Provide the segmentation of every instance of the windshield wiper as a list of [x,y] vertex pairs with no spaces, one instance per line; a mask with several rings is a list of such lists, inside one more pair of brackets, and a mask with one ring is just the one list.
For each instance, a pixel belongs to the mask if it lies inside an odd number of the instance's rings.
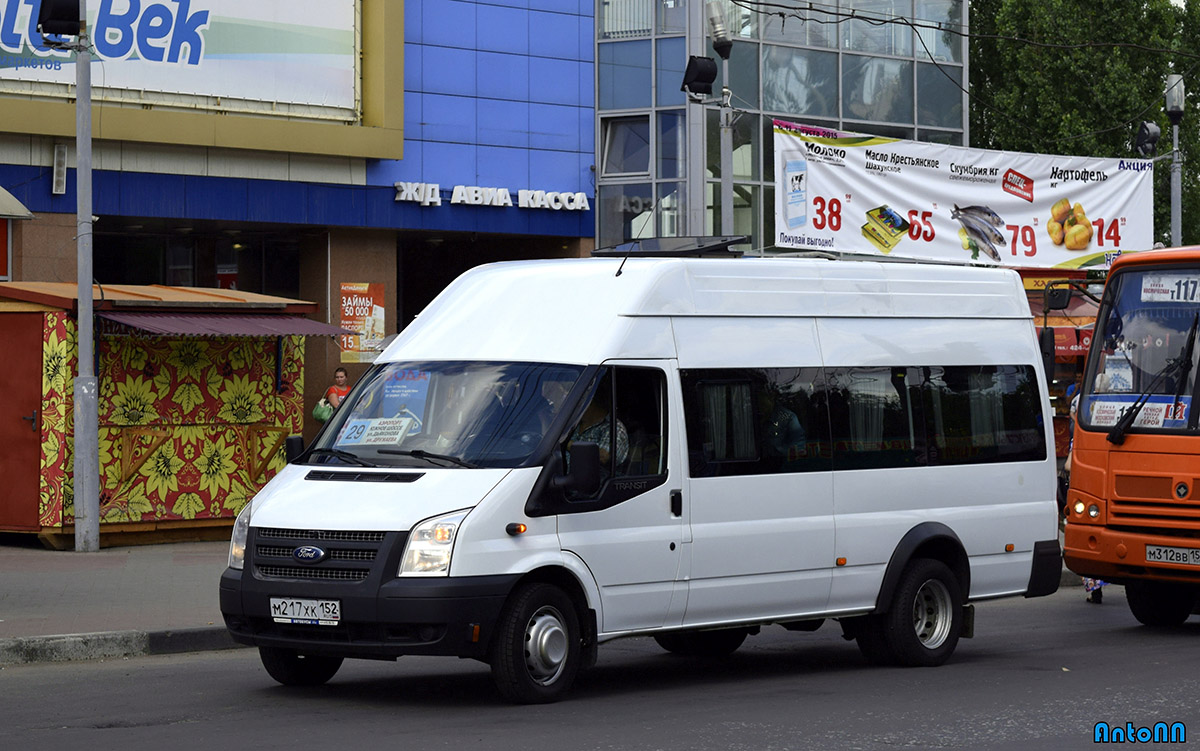
[[330,455],[351,463],[366,467],[373,467],[378,466],[363,459],[354,453],[338,449],[322,448],[315,448],[310,450],[310,455],[317,454],[325,454]]
[[1198,325],[1200,321],[1200,313],[1197,313],[1194,317],[1185,342],[1181,350],[1179,358],[1169,360],[1129,408],[1124,411],[1116,423],[1107,434],[1107,440],[1115,445],[1122,445],[1125,439],[1125,434],[1132,425],[1151,395],[1162,381],[1169,376],[1175,375],[1179,380],[1175,402],[1179,400],[1184,384],[1191,370],[1194,348]]
[[418,449],[407,450],[397,449],[377,449],[378,453],[383,454],[408,456],[429,461],[442,461],[466,468],[476,469],[480,466],[454,456],[433,453]]

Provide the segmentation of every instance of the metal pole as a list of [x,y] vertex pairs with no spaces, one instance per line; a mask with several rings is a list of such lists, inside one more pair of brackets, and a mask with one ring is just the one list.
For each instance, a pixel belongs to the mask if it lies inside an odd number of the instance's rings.
[[720,115],[720,148],[721,224],[720,233],[727,236],[734,234],[734,215],[732,182],[733,178],[732,155],[732,120],[731,91],[728,85],[729,79],[729,58],[722,58],[722,97]]
[[1181,156],[1179,148],[1179,126],[1177,122],[1172,126],[1173,134],[1173,151],[1171,169],[1171,237],[1172,247],[1178,247],[1182,246],[1181,235]]
[[94,372],[92,216],[91,89],[89,39],[87,28],[87,0],[79,0],[80,31],[76,53],[77,251],[77,339],[78,367],[74,387],[74,453],[73,476],[75,520],[75,549],[78,553],[99,551],[99,511],[98,406],[97,379]]

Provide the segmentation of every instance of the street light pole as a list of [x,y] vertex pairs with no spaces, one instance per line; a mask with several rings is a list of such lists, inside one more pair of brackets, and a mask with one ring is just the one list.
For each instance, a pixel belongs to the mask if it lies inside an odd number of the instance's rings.
[[1179,126],[1184,110],[1184,86],[1181,75],[1173,74],[1167,76],[1165,96],[1165,109],[1172,125],[1173,148],[1171,170],[1171,239],[1172,247],[1178,247],[1182,244],[1181,233],[1181,180],[1182,162],[1179,147]]
[[74,439],[73,481],[75,520],[75,549],[78,553],[99,551],[99,505],[98,404],[97,379],[94,372],[92,215],[91,88],[89,40],[87,28],[87,0],[79,0],[80,29],[75,50],[76,54],[77,268],[77,345],[78,363],[73,395]]
[[721,223],[720,234],[729,236],[734,234],[734,217],[732,175],[732,123],[733,115],[731,103],[731,92],[728,86],[729,67],[728,58],[723,58],[722,63],[722,93],[720,109],[720,151]]
[[714,49],[722,59],[722,87],[720,107],[720,188],[721,218],[720,234],[732,235],[734,231],[732,144],[732,132],[733,112],[731,103],[732,95],[729,85],[729,58],[732,46],[719,0],[709,0],[706,7]]

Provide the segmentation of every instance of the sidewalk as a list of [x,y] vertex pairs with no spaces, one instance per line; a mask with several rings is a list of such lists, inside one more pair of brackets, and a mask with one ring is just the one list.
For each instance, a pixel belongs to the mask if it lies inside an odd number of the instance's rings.
[[218,601],[218,582],[227,560],[228,542],[192,542],[106,548],[94,553],[46,550],[32,541],[0,539],[0,666],[32,662],[109,658],[142,654],[159,654],[237,647],[224,628]]
[[[49,550],[0,537],[0,666],[26,663],[107,658],[237,648],[225,629],[219,608],[218,580],[227,563],[227,542],[193,542],[105,548],[93,554]],[[1081,586],[1079,577],[1064,569],[1061,586]]]

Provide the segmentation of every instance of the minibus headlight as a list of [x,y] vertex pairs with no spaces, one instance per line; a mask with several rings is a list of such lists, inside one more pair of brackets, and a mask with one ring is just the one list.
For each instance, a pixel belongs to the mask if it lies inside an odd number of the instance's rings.
[[467,509],[424,521],[415,526],[409,536],[398,574],[402,576],[448,576],[454,544],[459,526],[467,514]]
[[1074,513],[1081,516],[1084,512],[1085,508],[1085,504],[1081,501],[1076,501],[1073,507]]
[[242,570],[244,565],[245,549],[248,536],[248,532],[251,515],[251,503],[247,503],[236,518],[231,537],[228,560],[228,566],[233,569]]
[[1088,507],[1088,513],[1089,517],[1093,519],[1098,518],[1100,512],[1098,506],[1095,504],[1093,504]]

